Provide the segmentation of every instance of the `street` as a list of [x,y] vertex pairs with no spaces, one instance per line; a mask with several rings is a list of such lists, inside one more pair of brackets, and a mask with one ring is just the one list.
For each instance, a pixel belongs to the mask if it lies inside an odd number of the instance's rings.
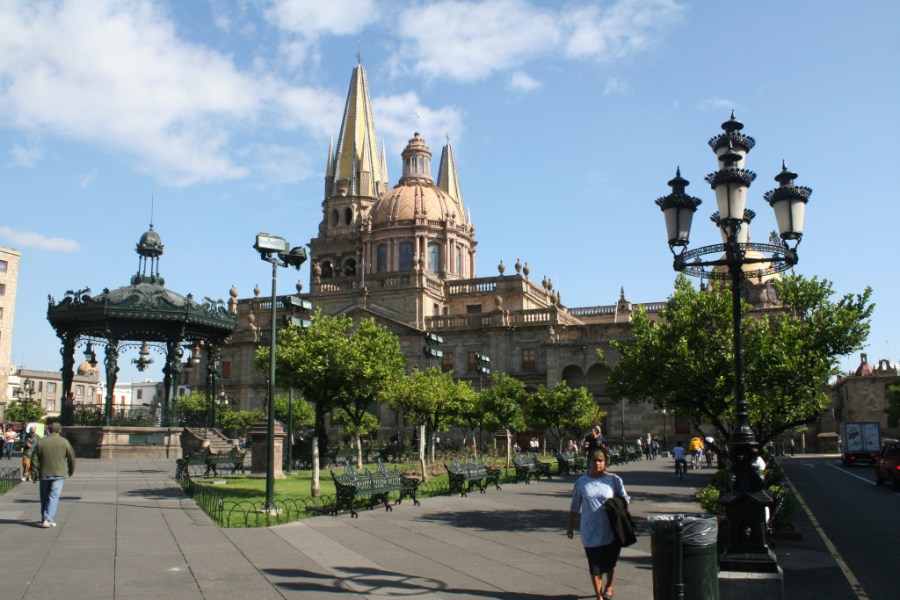
[[[853,598],[872,600],[893,600],[900,596],[897,569],[900,564],[900,493],[893,492],[889,486],[878,487],[874,483],[874,473],[871,467],[842,467],[837,456],[799,456],[779,459],[785,472],[813,517],[813,526],[818,526],[840,567],[855,593]],[[798,513],[802,513],[804,508],[798,506]]]

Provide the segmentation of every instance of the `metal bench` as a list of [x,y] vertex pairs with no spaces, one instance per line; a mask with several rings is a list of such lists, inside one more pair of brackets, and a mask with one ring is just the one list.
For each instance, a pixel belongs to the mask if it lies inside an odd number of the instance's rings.
[[520,453],[514,457],[515,475],[515,481],[517,484],[520,478],[524,479],[526,484],[530,484],[530,480],[532,476],[539,480],[541,476],[551,479],[550,470],[550,465],[540,461],[531,454],[524,454]]
[[558,464],[558,473],[562,475],[569,475],[583,470],[585,465],[585,460],[580,454],[567,452],[555,452],[555,456]]
[[456,459],[452,459],[450,464],[444,465],[448,475],[450,494],[458,493],[465,497],[476,485],[481,493],[485,493],[487,484],[493,484],[498,490],[500,489],[499,480],[501,473],[501,469],[486,466],[485,464],[473,461],[460,462]]
[[355,506],[358,498],[369,497],[368,509],[372,509],[376,503],[382,503],[386,511],[392,511],[389,501],[389,497],[393,492],[398,494],[395,504],[401,503],[404,497],[411,497],[416,507],[420,504],[416,497],[419,483],[419,479],[407,477],[395,469],[388,469],[380,461],[374,471],[357,471],[350,463],[345,467],[343,473],[338,474],[331,470],[336,489],[335,514],[343,510],[348,510],[354,518],[358,516]]
[[182,476],[192,477],[199,476],[208,476],[211,469],[209,462],[212,453],[207,447],[196,452],[188,454],[182,458],[176,460],[176,470],[175,477],[178,478]]

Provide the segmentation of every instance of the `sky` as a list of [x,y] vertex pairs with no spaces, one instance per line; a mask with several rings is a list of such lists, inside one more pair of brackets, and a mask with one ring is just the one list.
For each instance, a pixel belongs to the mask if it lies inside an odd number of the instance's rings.
[[[233,284],[245,299],[256,285],[270,291],[271,269],[251,247],[258,231],[283,236],[294,245],[305,245],[318,233],[329,137],[337,136],[352,69],[360,59],[367,72],[377,136],[386,144],[391,185],[400,179],[400,152],[416,130],[427,140],[436,158],[447,138],[453,144],[464,203],[476,226],[478,276],[494,276],[502,259],[510,272],[517,259],[528,263],[533,280],[548,276],[568,307],[611,305],[621,293],[635,303],[665,301],[675,281],[662,215],[653,200],[665,195],[677,167],[691,183],[687,191],[703,200],[692,229],[691,248],[720,241],[709,218],[716,200],[704,177],[717,167],[708,143],[733,112],[756,142],[745,167],[758,173],[747,203],[757,213],[750,236],[764,243],[776,223],[764,199],[784,161],[812,190],[796,271],[832,281],[836,297],[873,287],[876,307],[867,349],[870,361],[900,361],[900,280],[896,271],[897,197],[895,143],[900,137],[900,3],[890,0],[760,0],[755,2],[670,0],[537,1],[217,0],[122,0],[32,1],[2,0],[0,16],[0,245],[22,252],[11,358],[15,366],[54,371],[60,368],[59,342],[46,319],[47,299],[89,286],[93,294],[127,285],[140,264],[134,246],[152,222],[166,247],[158,265],[168,288],[186,295],[226,299]],[[162,356],[142,375],[125,356],[118,381],[161,379]],[[279,294],[293,291],[298,277],[308,290],[309,263],[300,271],[279,270]],[[857,353],[840,361],[847,371],[860,363]]]

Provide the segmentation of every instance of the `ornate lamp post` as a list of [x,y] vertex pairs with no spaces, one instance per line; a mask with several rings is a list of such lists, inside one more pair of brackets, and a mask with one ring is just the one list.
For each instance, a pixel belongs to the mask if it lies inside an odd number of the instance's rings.
[[[689,182],[681,177],[680,168],[669,183],[672,193],[655,201],[664,214],[670,249],[673,253],[675,270],[695,277],[731,281],[733,344],[735,378],[735,417],[729,439],[729,451],[731,466],[730,489],[719,498],[727,513],[727,550],[720,563],[723,571],[774,572],[778,569],[774,556],[766,544],[765,508],[774,503],[765,489],[762,476],[755,466],[759,445],[749,423],[745,392],[742,326],[741,285],[743,279],[752,277],[758,279],[785,271],[797,263],[797,245],[801,242],[804,213],[812,189],[793,184],[797,176],[782,163],[782,171],[774,178],[781,186],[763,195],[775,211],[779,234],[773,234],[769,244],[750,243],[749,224],[755,214],[745,208],[748,188],[757,175],[743,168],[746,156],[756,143],[754,139],[741,133],[743,124],[736,120],[732,111],[731,119],[722,124],[723,133],[708,141],[717,158],[719,170],[707,176],[706,180],[715,192],[718,210],[712,217],[721,232],[724,243],[687,250],[693,214],[701,201],[686,194],[685,189]],[[719,257],[711,260],[701,258],[712,255]]]
[[267,452],[266,492],[265,511],[275,511],[274,500],[274,464],[275,460],[274,437],[275,408],[274,404],[276,364],[275,355],[276,351],[277,287],[277,268],[292,266],[297,269],[307,260],[306,248],[298,247],[289,250],[290,244],[283,238],[265,233],[259,233],[256,237],[256,241],[253,247],[260,253],[262,260],[272,263],[272,286],[270,364],[268,394],[267,435],[268,433]]

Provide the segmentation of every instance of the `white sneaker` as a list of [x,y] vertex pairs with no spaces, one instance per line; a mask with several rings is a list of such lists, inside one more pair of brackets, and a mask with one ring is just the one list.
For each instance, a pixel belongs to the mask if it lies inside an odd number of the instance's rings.
[[57,527],[57,524],[54,522],[50,522],[50,527]]
[[41,527],[44,528],[48,528],[52,527],[52,526],[51,522],[44,520],[43,522],[42,520]]

